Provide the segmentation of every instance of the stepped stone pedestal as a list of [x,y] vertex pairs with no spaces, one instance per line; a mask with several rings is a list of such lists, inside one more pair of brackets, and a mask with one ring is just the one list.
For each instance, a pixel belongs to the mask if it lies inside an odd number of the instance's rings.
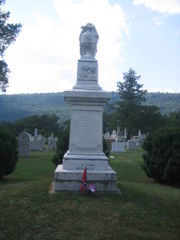
[[98,37],[95,27],[91,24],[87,24],[83,29],[80,36],[80,48],[81,58],[78,62],[77,79],[76,85],[74,86],[72,90],[64,92],[64,97],[70,108],[71,112],[69,149],[64,156],[62,165],[58,165],[55,171],[55,178],[54,191],[62,191],[66,190],[71,191],[80,191],[80,181],[82,177],[85,166],[87,171],[87,182],[95,184],[96,191],[103,192],[114,192],[118,191],[116,185],[117,178],[116,176],[116,172],[112,170],[108,163],[108,159],[103,152],[103,108],[106,101],[110,98],[111,94],[102,90],[98,83],[98,64],[94,57],[96,52],[96,45]]

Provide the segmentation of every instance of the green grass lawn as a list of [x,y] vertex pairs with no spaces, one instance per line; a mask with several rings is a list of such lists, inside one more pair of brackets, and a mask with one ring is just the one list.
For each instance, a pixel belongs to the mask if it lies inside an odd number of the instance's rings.
[[112,240],[119,240],[117,239],[128,240],[134,239],[141,240],[156,239],[171,240],[180,239],[180,189],[173,187],[158,184],[147,178],[140,166],[142,159],[142,151],[138,150],[134,152],[130,152],[114,155],[114,159],[109,160],[118,177],[118,185],[123,195],[96,194],[89,196],[81,194],[64,192],[53,194],[49,194],[49,189],[53,180],[54,166],[51,160],[54,152],[32,153],[30,158],[23,158],[19,159],[15,172],[0,182],[0,240],[72,240]]

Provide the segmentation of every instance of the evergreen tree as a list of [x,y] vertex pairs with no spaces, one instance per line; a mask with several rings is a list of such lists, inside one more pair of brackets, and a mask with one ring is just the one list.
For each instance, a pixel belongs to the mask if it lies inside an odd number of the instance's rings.
[[2,10],[1,6],[5,3],[5,0],[0,0],[0,91],[5,92],[7,87],[8,81],[8,74],[10,71],[7,64],[3,59],[5,50],[6,50],[11,43],[14,42],[21,28],[21,24],[12,24],[8,23],[8,20],[10,16],[10,12],[6,12]]
[[0,179],[4,176],[9,174],[12,173],[15,169],[16,164],[18,159],[18,151],[17,147],[18,147],[17,141],[15,135],[8,129],[4,126],[0,126]]
[[127,130],[127,135],[128,139],[130,138],[132,134],[137,134],[137,130],[139,129],[141,118],[140,120],[141,105],[145,100],[145,96],[146,90],[142,90],[143,85],[138,83],[138,79],[139,80],[141,76],[137,76],[135,71],[131,69],[126,73],[125,72],[123,77],[124,81],[123,82],[119,82],[117,83],[119,98],[120,96],[120,100],[117,104],[118,117],[120,121],[120,126],[126,128]]

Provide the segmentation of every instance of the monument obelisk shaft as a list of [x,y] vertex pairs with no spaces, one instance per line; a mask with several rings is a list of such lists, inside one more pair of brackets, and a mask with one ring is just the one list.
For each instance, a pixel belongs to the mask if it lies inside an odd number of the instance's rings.
[[78,61],[77,76],[77,81],[72,90],[64,92],[65,101],[68,103],[71,111],[69,149],[63,159],[63,164],[58,166],[55,172],[55,191],[67,190],[74,191],[80,191],[80,182],[84,168],[87,167],[87,180],[96,186],[96,191],[104,191],[115,192],[117,191],[116,184],[116,173],[111,168],[108,163],[108,159],[103,152],[103,109],[105,102],[109,99],[111,94],[102,90],[98,83],[98,63],[95,57],[97,49],[97,44],[99,36],[94,25],[90,23],[83,27],[79,38],[80,44],[80,53],[81,57]]

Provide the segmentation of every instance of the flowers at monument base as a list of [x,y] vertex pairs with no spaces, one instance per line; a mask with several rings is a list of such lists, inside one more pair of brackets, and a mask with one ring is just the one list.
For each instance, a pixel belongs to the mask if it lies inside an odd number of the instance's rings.
[[86,165],[83,172],[83,175],[81,179],[80,191],[83,192],[90,193],[88,194],[93,193],[95,192],[95,185],[91,183],[88,184],[87,181],[87,170]]
[[80,190],[81,192],[85,192],[85,191],[87,188],[87,172],[86,165],[83,172],[83,175],[81,179],[81,183]]

